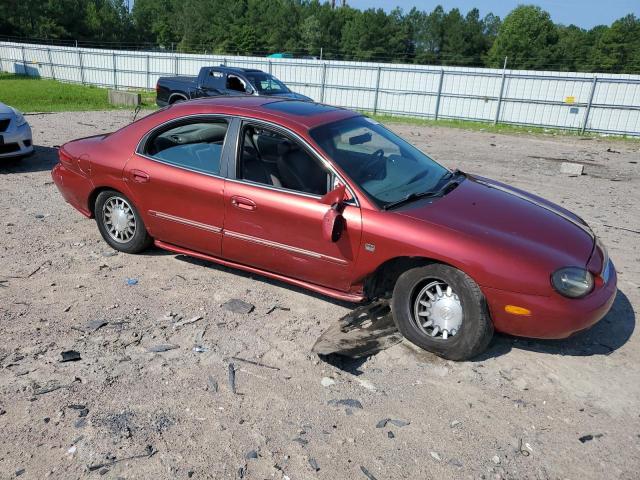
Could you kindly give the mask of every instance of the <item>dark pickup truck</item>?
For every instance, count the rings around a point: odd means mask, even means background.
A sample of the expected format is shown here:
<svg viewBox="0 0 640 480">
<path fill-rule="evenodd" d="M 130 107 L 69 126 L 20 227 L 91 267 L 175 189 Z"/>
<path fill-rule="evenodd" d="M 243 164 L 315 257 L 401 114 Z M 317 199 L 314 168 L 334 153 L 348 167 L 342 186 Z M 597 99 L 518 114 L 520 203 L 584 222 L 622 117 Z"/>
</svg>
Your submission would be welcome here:
<svg viewBox="0 0 640 480">
<path fill-rule="evenodd" d="M 202 67 L 197 77 L 189 76 L 159 77 L 156 87 L 156 102 L 159 107 L 189 99 L 225 95 L 253 95 L 286 97 L 299 100 L 313 100 L 308 97 L 291 91 L 287 86 L 273 76 L 260 70 L 220 66 L 218 67 Z"/>
</svg>

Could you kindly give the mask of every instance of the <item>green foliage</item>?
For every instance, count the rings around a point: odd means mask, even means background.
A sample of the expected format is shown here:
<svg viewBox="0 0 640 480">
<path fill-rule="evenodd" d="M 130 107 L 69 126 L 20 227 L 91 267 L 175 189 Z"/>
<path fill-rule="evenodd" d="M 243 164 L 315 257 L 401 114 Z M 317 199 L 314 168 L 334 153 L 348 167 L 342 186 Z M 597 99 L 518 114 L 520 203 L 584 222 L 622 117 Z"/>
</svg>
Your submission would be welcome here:
<svg viewBox="0 0 640 480">
<path fill-rule="evenodd" d="M 550 65 L 556 65 L 556 47 L 559 37 L 558 28 L 552 21 L 549 14 L 539 7 L 530 5 L 520 5 L 507 15 L 499 28 L 498 35 L 488 54 L 488 64 L 499 68 L 506 56 L 512 68 L 531 69 L 544 69 Z"/>
<path fill-rule="evenodd" d="M 4 0 L 0 18 L 0 36 L 11 36 L 99 43 L 125 48 L 132 44 L 184 52 L 264 55 L 279 52 L 291 53 L 296 57 L 311 56 L 335 59 L 417 63 L 421 64 L 501 67 L 507 56 L 509 68 L 640 73 L 640 20 L 633 15 L 623 17 L 609 26 L 599 26 L 590 30 L 555 24 L 547 12 L 536 6 L 522 5 L 511 11 L 503 21 L 491 13 L 482 18 L 476 8 L 465 13 L 456 8 L 447 11 L 439 5 L 429 12 L 414 8 L 407 12 L 397 8 L 388 12 L 381 9 L 358 10 L 347 6 L 332 8 L 330 1 L 316 0 L 135 0 L 131 13 L 126 7 L 127 0 Z"/>
</svg>

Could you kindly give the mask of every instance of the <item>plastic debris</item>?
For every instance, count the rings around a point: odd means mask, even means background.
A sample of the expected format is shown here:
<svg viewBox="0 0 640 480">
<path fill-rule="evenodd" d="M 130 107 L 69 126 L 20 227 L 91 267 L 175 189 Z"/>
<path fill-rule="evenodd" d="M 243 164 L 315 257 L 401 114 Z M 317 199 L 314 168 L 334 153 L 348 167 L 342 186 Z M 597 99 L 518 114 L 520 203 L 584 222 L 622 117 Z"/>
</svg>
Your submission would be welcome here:
<svg viewBox="0 0 640 480">
<path fill-rule="evenodd" d="M 66 351 L 62 351 L 61 354 L 62 359 L 60 361 L 61 363 L 68 362 L 77 361 L 81 360 L 81 354 L 77 351 L 73 350 L 70 350 Z"/>
<path fill-rule="evenodd" d="M 149 352 L 157 353 L 164 352 L 175 349 L 179 349 L 179 346 L 174 344 L 158 344 L 160 345 L 156 345 L 149 348 L 148 349 Z"/>
</svg>

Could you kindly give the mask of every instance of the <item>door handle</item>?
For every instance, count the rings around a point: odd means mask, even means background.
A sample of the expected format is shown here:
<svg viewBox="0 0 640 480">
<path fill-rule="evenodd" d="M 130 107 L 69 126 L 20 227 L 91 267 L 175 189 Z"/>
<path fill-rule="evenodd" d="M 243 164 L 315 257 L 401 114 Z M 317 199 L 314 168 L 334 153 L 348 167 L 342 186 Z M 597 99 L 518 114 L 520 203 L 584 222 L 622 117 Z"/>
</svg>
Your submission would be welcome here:
<svg viewBox="0 0 640 480">
<path fill-rule="evenodd" d="M 149 174 L 143 171 L 134 169 L 135 170 L 131 170 L 131 175 L 133 179 L 133 181 L 140 183 L 144 183 L 149 182 L 150 178 Z"/>
<path fill-rule="evenodd" d="M 255 202 L 250 199 L 244 197 L 234 196 L 231 199 L 231 203 L 234 207 L 245 210 L 255 210 L 256 206 Z"/>
</svg>

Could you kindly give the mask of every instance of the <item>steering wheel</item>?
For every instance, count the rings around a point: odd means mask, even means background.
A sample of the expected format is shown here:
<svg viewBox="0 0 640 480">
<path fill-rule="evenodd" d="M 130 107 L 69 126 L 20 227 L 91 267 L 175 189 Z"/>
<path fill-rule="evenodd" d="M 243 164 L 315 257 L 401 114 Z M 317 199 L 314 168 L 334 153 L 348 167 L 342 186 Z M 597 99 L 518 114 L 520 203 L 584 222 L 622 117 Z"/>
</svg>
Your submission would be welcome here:
<svg viewBox="0 0 640 480">
<path fill-rule="evenodd" d="M 359 178 L 363 180 L 371 179 L 376 177 L 381 168 L 380 162 L 384 157 L 384 149 L 379 149 L 372 153 L 369 159 L 361 165 L 358 173 Z"/>
</svg>

